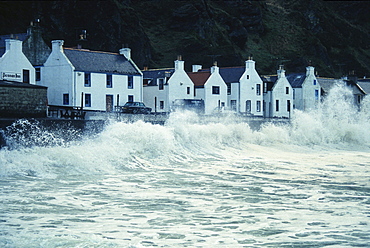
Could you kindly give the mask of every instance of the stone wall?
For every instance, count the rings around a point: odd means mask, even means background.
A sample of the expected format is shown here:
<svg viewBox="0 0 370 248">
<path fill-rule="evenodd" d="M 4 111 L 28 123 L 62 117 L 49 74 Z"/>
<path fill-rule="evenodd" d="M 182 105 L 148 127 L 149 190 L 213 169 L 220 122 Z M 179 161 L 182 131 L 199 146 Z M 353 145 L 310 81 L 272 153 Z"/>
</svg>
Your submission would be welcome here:
<svg viewBox="0 0 370 248">
<path fill-rule="evenodd" d="M 12 87 L 0 86 L 0 118 L 4 118 L 15 117 L 19 118 L 26 117 L 46 117 L 47 105 L 47 87 Z"/>
</svg>

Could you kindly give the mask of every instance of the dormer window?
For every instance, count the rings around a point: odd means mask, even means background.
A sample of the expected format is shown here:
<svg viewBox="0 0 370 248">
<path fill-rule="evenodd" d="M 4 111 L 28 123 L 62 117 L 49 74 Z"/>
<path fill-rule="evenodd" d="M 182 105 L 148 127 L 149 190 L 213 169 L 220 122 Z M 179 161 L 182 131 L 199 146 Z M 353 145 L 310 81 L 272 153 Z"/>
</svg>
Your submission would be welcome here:
<svg viewBox="0 0 370 248">
<path fill-rule="evenodd" d="M 84 86 L 87 87 L 91 87 L 91 73 L 85 73 L 84 76 Z"/>
</svg>

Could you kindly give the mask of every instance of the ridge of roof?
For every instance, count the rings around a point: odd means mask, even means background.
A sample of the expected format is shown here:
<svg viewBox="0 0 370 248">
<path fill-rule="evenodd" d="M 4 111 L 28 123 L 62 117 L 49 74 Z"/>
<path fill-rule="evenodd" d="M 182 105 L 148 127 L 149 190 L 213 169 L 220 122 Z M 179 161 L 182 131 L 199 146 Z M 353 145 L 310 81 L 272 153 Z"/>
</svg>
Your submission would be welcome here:
<svg viewBox="0 0 370 248">
<path fill-rule="evenodd" d="M 87 49 L 80 48 L 79 50 L 79 48 L 75 48 L 63 47 L 64 50 L 69 50 L 76 51 L 87 52 L 98 53 L 107 54 L 116 55 L 120 55 L 119 53 L 109 52 L 103 51 L 99 51 Z"/>
</svg>

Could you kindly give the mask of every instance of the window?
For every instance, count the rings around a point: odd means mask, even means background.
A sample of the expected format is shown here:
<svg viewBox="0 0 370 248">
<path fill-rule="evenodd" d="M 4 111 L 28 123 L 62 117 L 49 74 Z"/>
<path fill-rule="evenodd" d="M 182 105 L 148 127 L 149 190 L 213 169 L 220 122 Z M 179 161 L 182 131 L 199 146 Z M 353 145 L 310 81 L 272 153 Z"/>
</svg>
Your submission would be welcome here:
<svg viewBox="0 0 370 248">
<path fill-rule="evenodd" d="M 291 108 L 290 107 L 290 100 L 287 100 L 287 110 L 289 113 Z"/>
<path fill-rule="evenodd" d="M 220 87 L 218 86 L 212 86 L 212 94 L 220 94 Z"/>
<path fill-rule="evenodd" d="M 289 87 L 286 87 L 286 94 L 289 94 Z"/>
<path fill-rule="evenodd" d="M 84 76 L 84 86 L 87 87 L 91 87 L 91 74 L 89 73 L 85 73 Z"/>
<path fill-rule="evenodd" d="M 190 94 L 190 87 L 187 87 L 187 94 Z"/>
<path fill-rule="evenodd" d="M 106 77 L 106 87 L 108 88 L 112 88 L 113 84 L 112 86 L 112 75 L 111 74 L 107 74 Z"/>
<path fill-rule="evenodd" d="M 128 102 L 133 102 L 134 100 L 134 96 L 132 95 L 128 95 Z"/>
<path fill-rule="evenodd" d="M 231 95 L 231 83 L 226 83 L 227 87 L 227 94 L 230 95 Z"/>
<path fill-rule="evenodd" d="M 279 110 L 279 100 L 276 100 L 276 112 L 280 111 Z"/>
<path fill-rule="evenodd" d="M 30 83 L 30 71 L 29 70 L 25 70 L 24 68 L 23 73 L 23 83 Z"/>
<path fill-rule="evenodd" d="M 128 89 L 133 89 L 134 87 L 133 80 L 133 76 L 128 76 Z"/>
<path fill-rule="evenodd" d="M 160 109 L 164 109 L 164 101 L 160 101 Z"/>
<path fill-rule="evenodd" d="M 69 94 L 63 94 L 63 105 L 69 105 Z"/>
<path fill-rule="evenodd" d="M 315 90 L 315 100 L 318 101 L 319 97 L 319 90 Z"/>
<path fill-rule="evenodd" d="M 258 84 L 256 86 L 256 93 L 257 95 L 261 95 L 261 86 L 262 85 Z"/>
<path fill-rule="evenodd" d="M 247 79 L 249 79 L 249 75 L 247 75 Z"/>
<path fill-rule="evenodd" d="M 257 101 L 256 104 L 256 110 L 257 112 L 261 112 L 261 101 Z"/>
<path fill-rule="evenodd" d="M 158 82 L 159 90 L 163 90 L 164 88 L 164 80 L 165 79 L 162 78 L 158 79 Z"/>
<path fill-rule="evenodd" d="M 85 94 L 85 107 L 91 107 L 91 94 Z"/>
<path fill-rule="evenodd" d="M 41 79 L 41 68 L 39 67 L 37 68 L 35 68 L 35 79 L 36 81 L 40 81 Z"/>
<path fill-rule="evenodd" d="M 237 109 L 237 101 L 235 100 L 231 100 L 230 103 L 231 109 L 234 111 L 238 110 Z"/>
<path fill-rule="evenodd" d="M 249 113 L 251 112 L 251 100 L 247 100 L 246 103 L 246 112 Z"/>
<path fill-rule="evenodd" d="M 316 85 L 317 83 L 317 81 L 315 80 L 313 80 L 313 85 Z"/>
</svg>

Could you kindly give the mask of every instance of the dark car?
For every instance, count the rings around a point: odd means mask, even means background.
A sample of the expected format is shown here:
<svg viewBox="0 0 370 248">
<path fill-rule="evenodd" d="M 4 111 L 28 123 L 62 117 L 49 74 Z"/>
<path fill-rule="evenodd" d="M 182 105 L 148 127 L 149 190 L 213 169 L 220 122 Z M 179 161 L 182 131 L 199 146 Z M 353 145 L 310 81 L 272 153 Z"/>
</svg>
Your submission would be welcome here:
<svg viewBox="0 0 370 248">
<path fill-rule="evenodd" d="M 142 114 L 148 114 L 151 112 L 151 108 L 150 107 L 146 107 L 144 103 L 140 102 L 127 102 L 122 108 L 122 112 L 125 113 Z"/>
</svg>

